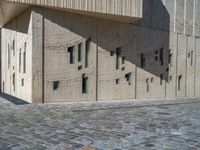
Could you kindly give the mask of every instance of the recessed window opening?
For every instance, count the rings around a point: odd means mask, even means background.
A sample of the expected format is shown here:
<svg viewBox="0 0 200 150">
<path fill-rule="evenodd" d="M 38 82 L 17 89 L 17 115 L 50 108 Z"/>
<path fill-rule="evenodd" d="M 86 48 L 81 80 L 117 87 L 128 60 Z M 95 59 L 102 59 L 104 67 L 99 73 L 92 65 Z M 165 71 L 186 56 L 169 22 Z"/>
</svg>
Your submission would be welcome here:
<svg viewBox="0 0 200 150">
<path fill-rule="evenodd" d="M 131 73 L 129 73 L 125 75 L 125 78 L 129 85 L 131 85 Z"/>
<path fill-rule="evenodd" d="M 88 76 L 87 78 L 85 74 L 83 74 L 82 77 L 82 92 L 83 94 L 87 94 L 88 92 Z"/>
<path fill-rule="evenodd" d="M 13 41 L 13 56 L 15 56 L 15 38 Z"/>
<path fill-rule="evenodd" d="M 121 47 L 120 47 L 116 49 L 116 69 L 120 69 L 120 61 L 121 51 Z"/>
<path fill-rule="evenodd" d="M 61 81 L 53 81 L 53 90 L 58 90 L 60 82 Z"/>
<path fill-rule="evenodd" d="M 160 50 L 160 58 L 161 66 L 163 66 L 164 62 L 164 49 L 162 47 Z"/>
<path fill-rule="evenodd" d="M 146 64 L 145 65 L 146 61 L 144 57 L 144 54 L 142 52 L 141 57 L 141 68 L 144 68 Z"/>
<path fill-rule="evenodd" d="M 110 56 L 114 56 L 115 52 L 113 51 L 111 51 L 110 54 Z"/>
<path fill-rule="evenodd" d="M 125 64 L 125 57 L 126 56 L 122 57 L 122 64 Z"/>
<path fill-rule="evenodd" d="M 24 79 L 22 79 L 21 82 L 21 86 L 24 86 Z"/>
<path fill-rule="evenodd" d="M 178 89 L 180 92 L 181 88 L 181 85 L 182 75 L 179 75 L 178 78 Z"/>
<path fill-rule="evenodd" d="M 79 43 L 78 48 L 78 62 L 82 61 L 82 43 Z"/>
<path fill-rule="evenodd" d="M 72 64 L 74 63 L 74 46 L 70 47 L 68 47 L 69 59 L 69 63 Z"/>
<path fill-rule="evenodd" d="M 191 63 L 191 67 L 193 64 L 193 51 L 191 51 L 191 59 L 190 57 Z"/>
<path fill-rule="evenodd" d="M 121 80 L 117 79 L 116 80 L 116 84 L 119 84 L 119 81 Z"/>
<path fill-rule="evenodd" d="M 160 85 L 163 85 L 163 74 L 161 74 L 160 77 Z"/>
<path fill-rule="evenodd" d="M 91 37 L 86 40 L 85 53 L 85 67 L 87 68 L 89 64 L 89 55 L 91 47 L 91 41 L 92 41 Z"/>
<path fill-rule="evenodd" d="M 78 70 L 81 70 L 82 69 L 82 65 L 80 66 L 78 66 Z"/>
<path fill-rule="evenodd" d="M 13 78 L 12 82 L 13 86 L 13 91 L 15 91 L 15 73 L 13 73 L 13 77 L 11 78 Z"/>
<path fill-rule="evenodd" d="M 8 69 L 10 66 L 10 45 L 8 43 Z"/>
<path fill-rule="evenodd" d="M 5 90 L 5 82 L 3 82 L 3 93 Z"/>
<path fill-rule="evenodd" d="M 155 61 L 158 61 L 158 51 L 155 51 Z"/>
<path fill-rule="evenodd" d="M 19 57 L 19 74 L 21 71 L 21 50 L 20 48 Z"/>
<path fill-rule="evenodd" d="M 24 57 L 23 62 L 24 60 L 23 65 L 23 73 L 26 73 L 26 42 L 25 41 L 24 46 L 23 59 Z"/>
<path fill-rule="evenodd" d="M 149 91 L 149 79 L 146 79 L 146 90 L 148 94 Z"/>
<path fill-rule="evenodd" d="M 168 62 L 171 67 L 172 65 L 172 58 L 173 54 L 171 53 L 169 54 L 169 58 Z"/>
<path fill-rule="evenodd" d="M 170 81 L 172 81 L 172 76 L 170 76 Z"/>
</svg>

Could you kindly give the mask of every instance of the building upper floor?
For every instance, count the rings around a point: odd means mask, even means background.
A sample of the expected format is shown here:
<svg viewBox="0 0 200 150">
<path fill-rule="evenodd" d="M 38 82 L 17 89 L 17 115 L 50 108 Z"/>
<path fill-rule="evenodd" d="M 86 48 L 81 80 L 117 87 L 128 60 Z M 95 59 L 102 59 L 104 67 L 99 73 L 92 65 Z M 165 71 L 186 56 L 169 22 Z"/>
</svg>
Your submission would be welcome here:
<svg viewBox="0 0 200 150">
<path fill-rule="evenodd" d="M 141 18 L 142 16 L 143 0 L 0 0 L 0 25 L 2 26 L 10 20 L 19 14 L 27 8 L 31 6 L 38 6 L 51 8 L 60 10 L 65 11 L 91 16 L 108 19 L 123 22 L 128 22 Z"/>
</svg>

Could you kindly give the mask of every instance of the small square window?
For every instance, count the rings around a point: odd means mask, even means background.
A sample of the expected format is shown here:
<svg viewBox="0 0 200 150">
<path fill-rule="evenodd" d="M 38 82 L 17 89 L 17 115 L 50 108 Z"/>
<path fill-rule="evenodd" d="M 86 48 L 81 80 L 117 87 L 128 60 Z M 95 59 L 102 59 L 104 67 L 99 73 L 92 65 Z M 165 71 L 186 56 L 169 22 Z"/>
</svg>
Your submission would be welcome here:
<svg viewBox="0 0 200 150">
<path fill-rule="evenodd" d="M 59 83 L 61 82 L 57 81 L 53 81 L 53 90 L 58 90 L 59 87 Z"/>
<path fill-rule="evenodd" d="M 115 52 L 113 51 L 111 51 L 110 54 L 110 56 L 114 56 Z"/>
<path fill-rule="evenodd" d="M 80 66 L 78 66 L 78 70 L 81 70 L 82 69 L 82 65 Z"/>
</svg>

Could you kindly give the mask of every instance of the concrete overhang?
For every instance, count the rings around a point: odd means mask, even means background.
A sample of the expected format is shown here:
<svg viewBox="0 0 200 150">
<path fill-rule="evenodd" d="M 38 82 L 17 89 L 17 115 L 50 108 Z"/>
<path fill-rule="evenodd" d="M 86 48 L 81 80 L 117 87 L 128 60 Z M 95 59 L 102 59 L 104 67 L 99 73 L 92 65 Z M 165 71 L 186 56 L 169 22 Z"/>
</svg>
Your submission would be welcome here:
<svg viewBox="0 0 200 150">
<path fill-rule="evenodd" d="M 50 8 L 57 9 L 61 10 L 85 15 L 101 18 L 118 21 L 121 22 L 125 22 L 127 23 L 142 18 L 143 0 L 0 0 L 0 25 L 1 27 L 18 15 L 27 8 L 31 6 L 37 6 Z"/>
</svg>

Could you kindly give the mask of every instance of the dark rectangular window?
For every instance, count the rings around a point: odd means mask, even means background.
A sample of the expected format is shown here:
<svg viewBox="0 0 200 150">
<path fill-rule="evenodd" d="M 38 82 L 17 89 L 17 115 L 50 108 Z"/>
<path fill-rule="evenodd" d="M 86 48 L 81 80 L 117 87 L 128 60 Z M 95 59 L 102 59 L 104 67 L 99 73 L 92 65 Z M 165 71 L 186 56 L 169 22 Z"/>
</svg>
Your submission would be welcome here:
<svg viewBox="0 0 200 150">
<path fill-rule="evenodd" d="M 126 56 L 122 57 L 122 64 L 125 64 L 125 57 Z"/>
<path fill-rule="evenodd" d="M 23 73 L 26 73 L 26 52 L 23 52 Z"/>
<path fill-rule="evenodd" d="M 125 75 L 125 78 L 129 85 L 131 85 L 131 73 L 129 73 Z"/>
<path fill-rule="evenodd" d="M 162 67 L 164 63 L 164 49 L 162 47 L 160 50 L 160 61 Z"/>
<path fill-rule="evenodd" d="M 82 69 L 82 65 L 80 66 L 78 66 L 78 70 L 81 70 Z"/>
<path fill-rule="evenodd" d="M 13 84 L 12 82 L 13 86 L 13 91 L 15 91 L 15 73 L 13 73 L 13 82 L 12 80 Z"/>
<path fill-rule="evenodd" d="M 193 64 L 193 51 L 191 51 L 191 67 Z"/>
<path fill-rule="evenodd" d="M 149 91 L 149 79 L 146 79 L 146 90 L 148 94 Z"/>
<path fill-rule="evenodd" d="M 21 71 L 21 50 L 20 48 L 19 57 L 19 74 Z"/>
<path fill-rule="evenodd" d="M 116 69 L 120 69 L 120 61 L 121 51 L 121 47 L 120 47 L 116 49 Z"/>
<path fill-rule="evenodd" d="M 60 82 L 58 81 L 53 81 L 53 90 L 58 90 Z"/>
<path fill-rule="evenodd" d="M 155 51 L 155 61 L 158 61 L 158 51 Z"/>
<path fill-rule="evenodd" d="M 181 88 L 181 85 L 182 75 L 179 75 L 178 78 L 178 89 L 180 92 Z"/>
<path fill-rule="evenodd" d="M 26 73 L 26 43 L 25 41 L 24 46 L 23 59 L 23 73 Z"/>
<path fill-rule="evenodd" d="M 68 47 L 69 59 L 69 63 L 72 64 L 74 63 L 74 46 L 70 47 Z"/>
<path fill-rule="evenodd" d="M 13 40 L 13 56 L 15 56 L 15 40 Z"/>
<path fill-rule="evenodd" d="M 5 90 L 5 82 L 3 82 L 3 93 Z"/>
<path fill-rule="evenodd" d="M 110 56 L 114 56 L 115 52 L 113 51 L 111 51 L 110 54 Z"/>
<path fill-rule="evenodd" d="M 22 79 L 21 82 L 21 86 L 24 86 L 24 79 Z"/>
<path fill-rule="evenodd" d="M 116 84 L 119 84 L 119 81 L 121 80 L 117 79 L 116 80 Z"/>
<path fill-rule="evenodd" d="M 89 64 L 89 55 L 91 47 L 91 39 L 92 41 L 91 37 L 86 40 L 85 51 L 85 67 L 87 68 Z"/>
<path fill-rule="evenodd" d="M 82 43 L 79 43 L 78 48 L 78 62 L 82 61 Z"/>
<path fill-rule="evenodd" d="M 168 62 L 171 67 L 172 65 L 172 58 L 173 54 L 171 53 L 169 54 L 169 58 Z"/>
<path fill-rule="evenodd" d="M 10 66 L 10 45 L 8 43 L 8 69 Z"/>
<path fill-rule="evenodd" d="M 86 75 L 84 73 L 82 76 L 82 92 L 83 94 L 87 94 L 88 92 L 88 77 L 84 76 Z"/>
<path fill-rule="evenodd" d="M 160 85 L 164 84 L 163 83 L 163 74 L 161 74 L 160 77 Z"/>
<path fill-rule="evenodd" d="M 144 68 L 146 64 L 146 61 L 144 57 L 144 54 L 142 52 L 141 57 L 141 68 Z"/>
</svg>

